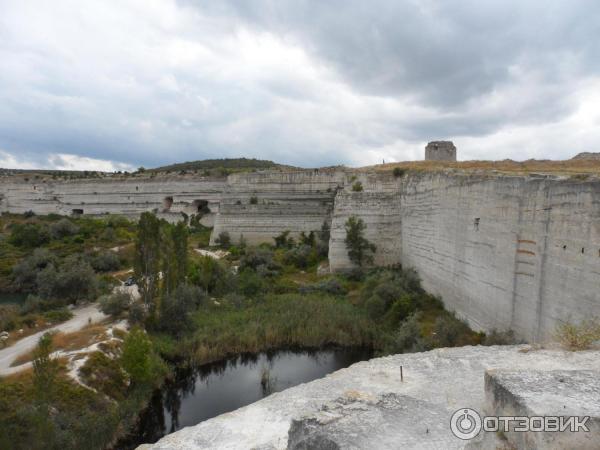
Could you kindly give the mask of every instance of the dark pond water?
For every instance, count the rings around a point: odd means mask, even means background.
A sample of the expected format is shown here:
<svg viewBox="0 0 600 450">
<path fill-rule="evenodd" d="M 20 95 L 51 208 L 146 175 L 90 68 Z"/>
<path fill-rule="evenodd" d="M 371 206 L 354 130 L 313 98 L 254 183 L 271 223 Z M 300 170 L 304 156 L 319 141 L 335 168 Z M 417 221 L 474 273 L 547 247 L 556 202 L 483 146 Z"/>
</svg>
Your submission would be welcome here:
<svg viewBox="0 0 600 450">
<path fill-rule="evenodd" d="M 165 435 L 181 428 L 195 424 L 254 402 L 271 394 L 299 384 L 323 377 L 327 374 L 355 363 L 372 357 L 372 351 L 367 349 L 343 348 L 333 348 L 313 351 L 301 351 L 285 350 L 255 355 L 247 355 L 196 368 L 177 371 L 175 380 L 166 384 L 161 391 L 155 393 L 148 409 L 141 415 L 139 429 L 131 436 L 119 444 L 119 448 L 131 449 L 142 443 L 153 443 Z"/>
<path fill-rule="evenodd" d="M 0 292 L 0 304 L 10 304 L 8 303 L 20 304 L 24 302 L 28 294 L 16 293 L 4 292 Z"/>
</svg>

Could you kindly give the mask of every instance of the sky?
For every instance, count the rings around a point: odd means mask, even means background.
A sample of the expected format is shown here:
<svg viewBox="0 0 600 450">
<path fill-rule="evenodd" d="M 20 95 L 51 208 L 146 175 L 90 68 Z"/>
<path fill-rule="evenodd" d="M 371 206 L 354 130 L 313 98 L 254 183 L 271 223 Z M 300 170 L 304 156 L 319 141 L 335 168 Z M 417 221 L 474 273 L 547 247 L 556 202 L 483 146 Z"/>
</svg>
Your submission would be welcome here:
<svg viewBox="0 0 600 450">
<path fill-rule="evenodd" d="M 304 167 L 335 165 L 361 166 L 385 162 L 422 159 L 427 141 L 453 140 L 460 159 L 567 159 L 582 151 L 600 151 L 600 3 L 596 0 L 453 0 L 213 0 L 0 0 L 0 167 L 99 170 L 125 170 L 207 158 L 254 157 Z"/>
</svg>

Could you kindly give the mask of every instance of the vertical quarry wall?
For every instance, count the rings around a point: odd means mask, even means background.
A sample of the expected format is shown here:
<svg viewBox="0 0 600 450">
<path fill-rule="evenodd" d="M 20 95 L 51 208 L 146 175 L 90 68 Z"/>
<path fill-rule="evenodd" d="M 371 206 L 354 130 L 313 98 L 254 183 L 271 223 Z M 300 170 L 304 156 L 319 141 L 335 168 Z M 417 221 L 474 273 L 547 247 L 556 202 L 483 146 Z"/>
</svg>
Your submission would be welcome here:
<svg viewBox="0 0 600 450">
<path fill-rule="evenodd" d="M 168 179 L 87 179 L 60 181 L 46 179 L 34 180 L 7 177 L 0 181 L 0 210 L 15 213 L 23 213 L 30 210 L 38 214 L 60 214 L 64 215 L 79 214 L 97 215 L 114 213 L 129 216 L 136 216 L 145 211 L 155 211 L 167 216 L 181 217 L 181 212 L 192 214 L 198 212 L 198 208 L 207 207 L 213 215 L 218 212 L 221 194 L 226 184 L 226 179 Z"/>
<path fill-rule="evenodd" d="M 291 236 L 320 229 L 324 221 L 330 222 L 336 192 L 343 186 L 346 174 L 340 171 L 313 170 L 309 171 L 265 173 L 246 173 L 231 175 L 227 186 L 223 193 L 220 207 L 211 239 L 213 243 L 221 232 L 228 232 L 233 242 L 238 242 L 242 235 L 247 242 L 255 244 L 265 242 L 273 243 L 273 237 L 286 230 L 291 231 Z"/>
<path fill-rule="evenodd" d="M 478 330 L 512 329 L 521 337 L 531 341 L 543 340 L 551 336 L 558 322 L 569 318 L 576 321 L 600 313 L 600 181 L 537 176 L 510 176 L 449 172 L 427 172 L 394 178 L 391 173 L 358 173 L 324 169 L 292 172 L 265 172 L 236 174 L 223 179 L 173 177 L 58 181 L 48 179 L 36 182 L 10 177 L 0 180 L 0 210 L 19 213 L 31 210 L 39 214 L 98 214 L 115 213 L 135 216 L 144 211 L 156 211 L 169 220 L 178 220 L 182 215 L 202 212 L 205 225 L 213 226 L 212 243 L 221 232 L 227 231 L 235 243 L 242 235 L 249 243 L 272 242 L 273 237 L 288 229 L 293 235 L 320 229 L 324 221 L 331 223 L 330 266 L 333 272 L 352 268 L 344 242 L 346 221 L 351 216 L 361 217 L 367 225 L 366 237 L 378 246 L 373 263 L 380 266 L 400 264 L 417 269 L 428 292 L 440 295 L 448 308 L 454 310 Z M 355 189 L 359 180 L 362 191 Z"/>
<path fill-rule="evenodd" d="M 442 297 L 446 306 L 468 320 L 473 327 L 484 330 L 512 328 L 521 337 L 533 341 L 549 338 L 560 320 L 579 320 L 600 313 L 600 183 L 546 178 L 435 174 L 424 174 L 403 179 L 395 193 L 386 192 L 342 193 L 337 198 L 333 218 L 330 257 L 331 270 L 342 270 L 350 266 L 343 244 L 343 224 L 350 215 L 357 215 L 382 232 L 371 232 L 366 235 L 379 247 L 375 262 L 381 264 L 401 263 L 406 267 L 413 267 L 419 272 L 426 290 Z M 394 207 L 400 212 L 396 215 L 390 214 Z"/>
</svg>

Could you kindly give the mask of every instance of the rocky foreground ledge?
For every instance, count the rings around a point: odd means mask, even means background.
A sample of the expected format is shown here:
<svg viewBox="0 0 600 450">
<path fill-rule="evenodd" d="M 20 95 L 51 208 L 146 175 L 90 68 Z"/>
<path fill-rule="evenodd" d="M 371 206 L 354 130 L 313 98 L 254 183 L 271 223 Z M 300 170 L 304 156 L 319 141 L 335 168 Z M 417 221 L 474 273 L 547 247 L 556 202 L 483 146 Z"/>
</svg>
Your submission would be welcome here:
<svg viewBox="0 0 600 450">
<path fill-rule="evenodd" d="M 155 444 L 141 445 L 137 450 L 206 449 L 376 449 L 421 448 L 425 449 L 498 448 L 520 448 L 524 442 L 531 442 L 530 448 L 559 448 L 571 444 L 570 448 L 596 448 L 600 439 L 600 351 L 568 352 L 560 350 L 540 350 L 525 346 L 444 348 L 422 353 L 395 355 L 358 363 L 317 380 L 272 395 L 258 402 L 168 435 Z M 590 415 L 590 432 L 573 434 L 545 433 L 481 433 L 473 440 L 460 440 L 450 430 L 450 418 L 458 409 L 471 408 L 482 414 L 513 415 Z"/>
</svg>

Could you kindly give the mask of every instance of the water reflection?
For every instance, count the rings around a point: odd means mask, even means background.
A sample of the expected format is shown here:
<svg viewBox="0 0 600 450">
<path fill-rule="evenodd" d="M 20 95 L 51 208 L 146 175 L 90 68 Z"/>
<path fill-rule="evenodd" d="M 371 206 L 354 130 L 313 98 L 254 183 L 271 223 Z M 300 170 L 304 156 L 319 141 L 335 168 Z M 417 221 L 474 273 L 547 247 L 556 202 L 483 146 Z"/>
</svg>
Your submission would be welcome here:
<svg viewBox="0 0 600 450">
<path fill-rule="evenodd" d="M 128 444 L 122 443 L 121 448 L 133 448 L 141 443 L 149 443 L 154 442 L 164 435 L 195 424 L 254 402 L 271 394 L 324 376 L 329 373 L 362 360 L 369 359 L 373 353 L 366 349 L 341 349 L 310 350 L 297 351 L 289 350 L 268 352 L 255 355 L 244 354 L 235 358 L 193 368 L 180 369 L 176 371 L 175 379 L 167 383 L 160 391 L 156 392 L 148 409 L 141 415 L 139 428 Z"/>
</svg>

